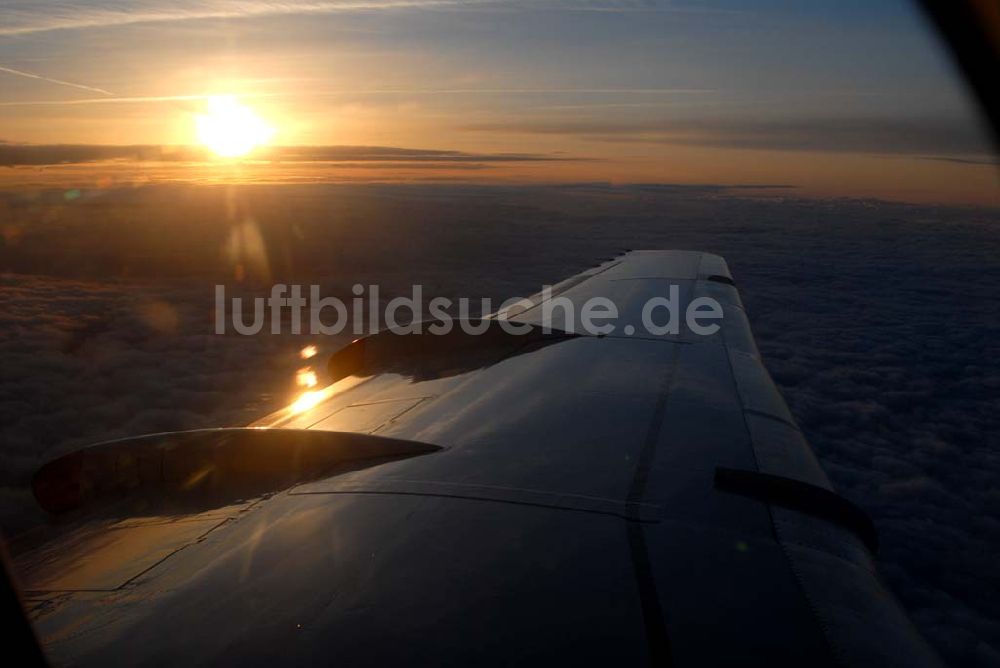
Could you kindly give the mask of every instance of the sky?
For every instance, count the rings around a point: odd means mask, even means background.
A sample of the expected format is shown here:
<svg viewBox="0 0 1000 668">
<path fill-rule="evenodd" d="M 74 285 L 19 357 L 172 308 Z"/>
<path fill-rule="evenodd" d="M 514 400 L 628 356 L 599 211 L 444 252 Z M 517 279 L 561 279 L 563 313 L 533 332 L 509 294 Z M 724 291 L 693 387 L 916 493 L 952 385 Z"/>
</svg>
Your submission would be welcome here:
<svg viewBox="0 0 1000 668">
<path fill-rule="evenodd" d="M 994 155 L 973 103 L 932 29 L 910 2 L 667 0 L 219 0 L 200 2 L 14 0 L 0 6 L 0 187 L 23 188 L 55 183 L 89 185 L 139 180 L 244 181 L 345 181 L 426 180 L 790 185 L 809 196 L 881 198 L 910 201 L 1000 205 L 1000 188 Z M 196 116 L 205 112 L 207 96 L 232 95 L 274 130 L 268 144 L 236 162 L 172 148 L 199 144 Z M 385 147 L 396 151 L 344 153 L 344 146 Z M 107 146 L 168 147 L 160 150 L 112 150 Z"/>
</svg>

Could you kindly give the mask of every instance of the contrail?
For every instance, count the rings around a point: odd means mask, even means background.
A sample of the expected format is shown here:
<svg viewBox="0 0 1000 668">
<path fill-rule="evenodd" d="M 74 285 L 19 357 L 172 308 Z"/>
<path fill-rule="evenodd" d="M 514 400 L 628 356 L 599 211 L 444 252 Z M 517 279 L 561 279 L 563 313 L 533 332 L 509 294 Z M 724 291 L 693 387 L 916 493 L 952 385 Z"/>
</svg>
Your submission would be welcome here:
<svg viewBox="0 0 1000 668">
<path fill-rule="evenodd" d="M 115 94 L 107 90 L 99 88 L 43 76 L 2 66 L 0 66 L 0 71 L 19 76 L 43 81 L 51 83 L 75 88 L 98 93 L 109 96 L 114 96 Z"/>
</svg>

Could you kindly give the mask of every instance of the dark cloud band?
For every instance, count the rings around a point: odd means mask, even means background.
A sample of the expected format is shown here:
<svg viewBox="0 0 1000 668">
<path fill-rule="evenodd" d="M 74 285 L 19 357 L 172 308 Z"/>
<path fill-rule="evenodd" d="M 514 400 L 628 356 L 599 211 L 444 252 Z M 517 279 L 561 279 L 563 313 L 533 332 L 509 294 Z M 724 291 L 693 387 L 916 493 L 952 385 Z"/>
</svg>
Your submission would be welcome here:
<svg viewBox="0 0 1000 668">
<path fill-rule="evenodd" d="M 276 146 L 262 149 L 249 159 L 279 162 L 386 163 L 430 163 L 442 165 L 553 161 L 566 159 L 537 154 L 519 153 L 473 153 L 449 150 L 418 149 L 372 146 Z M 52 145 L 8 143 L 0 142 L 0 166 L 37 166 L 115 161 L 152 162 L 197 162 L 211 160 L 214 156 L 209 150 L 198 147 L 142 145 L 115 146 L 111 145 L 58 144 Z"/>
</svg>

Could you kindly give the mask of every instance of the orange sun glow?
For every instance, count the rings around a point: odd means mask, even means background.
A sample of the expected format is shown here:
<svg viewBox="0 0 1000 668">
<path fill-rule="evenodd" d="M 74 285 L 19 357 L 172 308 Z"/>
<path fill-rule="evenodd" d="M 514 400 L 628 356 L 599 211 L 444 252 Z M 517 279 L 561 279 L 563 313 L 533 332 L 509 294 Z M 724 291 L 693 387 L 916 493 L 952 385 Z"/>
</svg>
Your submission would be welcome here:
<svg viewBox="0 0 1000 668">
<path fill-rule="evenodd" d="M 256 148 L 269 142 L 274 133 L 274 129 L 258 116 L 254 111 L 231 96 L 211 96 L 206 101 L 206 113 L 196 115 L 196 125 L 199 141 L 219 157 L 232 158 L 245 156 Z"/>
</svg>

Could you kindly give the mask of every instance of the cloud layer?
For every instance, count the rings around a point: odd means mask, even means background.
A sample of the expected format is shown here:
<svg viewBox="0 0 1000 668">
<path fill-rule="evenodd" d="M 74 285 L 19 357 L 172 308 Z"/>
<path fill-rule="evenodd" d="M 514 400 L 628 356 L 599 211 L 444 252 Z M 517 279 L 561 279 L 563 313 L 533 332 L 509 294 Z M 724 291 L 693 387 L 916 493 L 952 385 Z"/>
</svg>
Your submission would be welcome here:
<svg viewBox="0 0 1000 668">
<path fill-rule="evenodd" d="M 984 129 L 965 119 L 958 118 L 857 116 L 853 117 L 781 118 L 755 119 L 751 117 L 735 118 L 683 118 L 627 123 L 603 122 L 541 122 L 529 121 L 466 125 L 466 130 L 520 134 L 563 135 L 612 142 L 658 143 L 743 149 L 846 152 L 880 154 L 921 154 L 946 156 L 963 155 L 989 155 L 990 145 Z"/>
<path fill-rule="evenodd" d="M 450 150 L 420 149 L 374 146 L 274 146 L 261 148 L 253 154 L 253 159 L 278 162 L 372 162 L 415 163 L 426 162 L 445 164 L 551 161 L 565 159 L 536 154 L 518 153 L 474 153 Z M 199 162 L 213 160 L 212 152 L 202 147 L 177 146 L 135 145 L 130 146 L 61 144 L 47 145 L 0 142 L 0 166 L 36 166 L 87 163 L 115 160 L 137 162 Z"/>
<path fill-rule="evenodd" d="M 41 0 L 9 3 L 5 8 L 6 17 L 5 26 L 0 29 L 0 35 L 21 35 L 54 30 L 81 29 L 142 23 L 224 18 L 247 18 L 286 14 L 307 14 L 346 11 L 433 7 L 475 4 L 477 0 L 317 0 L 313 1 L 223 0 L 200 2 L 185 0 L 170 3 L 169 7 L 147 0 L 134 1 L 104 0 L 83 3 L 60 0 Z"/>
<path fill-rule="evenodd" d="M 761 200 L 721 186 L 611 186 L 591 185 L 525 188 L 450 186 L 155 187 L 107 192 L 65 200 L 60 193 L 0 194 L 3 216 L 17 225 L 5 227 L 0 290 L 0 398 L 5 524 L 22 524 L 34 518 L 24 482 L 38 464 L 55 453 L 96 440 L 155 430 L 244 424 L 290 397 L 300 346 L 316 342 L 326 354 L 340 342 L 278 337 L 219 337 L 211 334 L 212 285 L 219 280 L 234 284 L 232 263 L 223 250 L 234 226 L 253 225 L 268 259 L 246 281 L 290 280 L 321 283 L 325 294 L 347 294 L 353 282 L 379 282 L 388 297 L 419 281 L 428 295 L 508 298 L 580 271 L 626 248 L 687 248 L 719 253 L 727 257 L 746 304 L 766 363 L 838 489 L 871 513 L 882 537 L 881 569 L 922 631 L 952 665 L 989 665 L 1000 660 L 1000 493 L 1000 415 L 995 408 L 1000 386 L 1000 215 L 996 210 L 916 206 L 868 200 L 811 201 L 777 189 Z"/>
<path fill-rule="evenodd" d="M 89 2 L 68 2 L 64 0 L 30 0 L 8 3 L 5 7 L 5 25 L 0 28 L 0 35 L 20 35 L 57 30 L 68 30 L 147 23 L 197 20 L 202 19 L 232 19 L 287 15 L 326 14 L 351 11 L 385 11 L 390 10 L 493 7 L 500 10 L 542 8 L 601 12 L 616 11 L 669 11 L 675 8 L 668 4 L 657 4 L 642 0 L 213 0 L 209 1 L 179 0 L 166 5 L 150 0 L 93 0 Z M 679 11 L 699 11 L 696 6 Z"/>
</svg>

